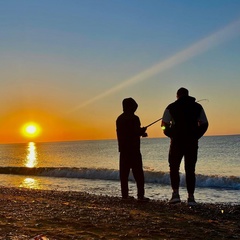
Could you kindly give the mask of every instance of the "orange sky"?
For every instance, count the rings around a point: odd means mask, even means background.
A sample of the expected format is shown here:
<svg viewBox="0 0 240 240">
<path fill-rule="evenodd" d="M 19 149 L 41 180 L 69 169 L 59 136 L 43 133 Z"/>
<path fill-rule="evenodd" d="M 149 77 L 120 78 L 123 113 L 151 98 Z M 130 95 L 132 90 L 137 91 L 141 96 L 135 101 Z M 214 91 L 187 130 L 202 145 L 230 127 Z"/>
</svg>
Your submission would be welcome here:
<svg viewBox="0 0 240 240">
<path fill-rule="evenodd" d="M 0 128 L 1 136 L 0 143 L 11 143 L 35 141 L 38 142 L 61 141 L 83 140 L 96 139 L 116 139 L 115 128 L 115 121 L 117 116 L 122 113 L 121 104 L 121 100 L 116 109 L 112 109 L 112 113 L 108 113 L 108 109 L 101 109 L 101 104 L 99 104 L 100 107 L 99 111 L 95 109 L 92 113 L 89 107 L 85 112 L 85 114 L 64 114 L 58 110 L 49 108 L 47 107 L 47 103 L 45 104 L 46 108 L 45 110 L 38 108 L 34 109 L 28 108 L 11 108 L 12 111 L 7 113 L 0 118 Z M 214 119 L 210 114 L 210 126 L 206 135 L 213 135 L 217 132 L 224 135 L 231 134 L 236 134 L 239 130 L 238 125 L 233 124 L 229 125 L 227 121 L 221 121 L 221 118 L 225 120 L 225 116 L 222 116 L 219 112 L 219 118 Z M 20 129 L 28 122 L 34 122 L 40 125 L 41 129 L 41 134 L 35 138 L 30 138 L 23 135 Z M 156 117 L 146 115 L 145 107 L 140 106 L 136 113 L 141 118 L 142 126 L 147 125 L 161 117 L 161 111 L 155 114 Z M 154 125 L 148 128 L 148 133 L 149 137 L 164 137 L 159 122 Z M 209 106 L 210 103 L 202 103 L 208 116 Z"/>
<path fill-rule="evenodd" d="M 80 115 L 67 113 L 66 109 L 61 110 L 61 105 L 57 107 L 55 103 L 46 98 L 46 103 L 42 99 L 38 105 L 29 103 L 27 104 L 11 104 L 0 118 L 0 130 L 1 134 L 0 143 L 13 143 L 34 141 L 39 142 L 61 141 L 82 140 L 111 138 L 115 138 L 115 130 L 111 129 L 113 126 L 107 127 L 102 121 L 105 119 L 99 120 L 95 119 L 96 115 L 93 113 L 86 111 L 91 117 L 81 113 Z M 22 133 L 22 127 L 29 122 L 34 122 L 40 126 L 41 130 L 40 134 L 34 138 L 25 136 Z M 98 126 L 102 123 L 102 127 Z"/>
</svg>

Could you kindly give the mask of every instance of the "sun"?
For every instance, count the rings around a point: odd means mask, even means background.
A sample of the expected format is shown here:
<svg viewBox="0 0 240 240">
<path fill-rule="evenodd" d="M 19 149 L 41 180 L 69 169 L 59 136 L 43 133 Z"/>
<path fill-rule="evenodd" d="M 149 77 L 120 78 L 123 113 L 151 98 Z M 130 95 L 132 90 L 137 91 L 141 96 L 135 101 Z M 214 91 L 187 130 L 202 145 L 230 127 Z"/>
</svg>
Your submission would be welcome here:
<svg viewBox="0 0 240 240">
<path fill-rule="evenodd" d="M 40 127 L 37 123 L 33 122 L 29 122 L 25 124 L 22 127 L 21 131 L 23 136 L 29 138 L 34 138 L 38 136 L 39 136 L 40 132 L 41 132 L 41 128 Z"/>
</svg>

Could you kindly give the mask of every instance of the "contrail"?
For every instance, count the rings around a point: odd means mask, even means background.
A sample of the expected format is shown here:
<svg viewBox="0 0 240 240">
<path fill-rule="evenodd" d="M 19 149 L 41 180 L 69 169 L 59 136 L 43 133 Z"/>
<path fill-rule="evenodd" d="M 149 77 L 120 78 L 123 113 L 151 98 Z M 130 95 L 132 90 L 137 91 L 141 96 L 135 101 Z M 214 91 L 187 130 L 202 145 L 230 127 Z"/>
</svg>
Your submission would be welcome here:
<svg viewBox="0 0 240 240">
<path fill-rule="evenodd" d="M 96 101 L 127 87 L 146 80 L 155 75 L 161 72 L 165 71 L 190 59 L 193 57 L 203 53 L 204 52 L 213 47 L 229 40 L 237 36 L 240 32 L 240 19 L 231 23 L 220 30 L 206 37 L 195 43 L 189 47 L 162 61 L 143 71 L 128 79 L 127 79 L 118 85 L 109 89 L 102 93 L 96 96 L 77 106 L 70 111 L 72 112 L 84 107 Z"/>
</svg>

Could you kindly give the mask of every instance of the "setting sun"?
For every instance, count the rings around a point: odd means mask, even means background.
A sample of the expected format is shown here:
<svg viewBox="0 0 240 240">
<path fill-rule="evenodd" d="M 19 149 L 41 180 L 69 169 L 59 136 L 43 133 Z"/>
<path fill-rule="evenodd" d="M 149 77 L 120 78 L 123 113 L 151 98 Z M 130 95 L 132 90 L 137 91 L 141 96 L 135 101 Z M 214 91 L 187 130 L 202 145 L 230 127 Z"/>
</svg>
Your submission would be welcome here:
<svg viewBox="0 0 240 240">
<path fill-rule="evenodd" d="M 41 130 L 40 126 L 37 124 L 33 122 L 28 122 L 30 123 L 26 123 L 22 128 L 22 133 L 25 137 L 32 138 L 36 137 L 40 134 Z"/>
</svg>

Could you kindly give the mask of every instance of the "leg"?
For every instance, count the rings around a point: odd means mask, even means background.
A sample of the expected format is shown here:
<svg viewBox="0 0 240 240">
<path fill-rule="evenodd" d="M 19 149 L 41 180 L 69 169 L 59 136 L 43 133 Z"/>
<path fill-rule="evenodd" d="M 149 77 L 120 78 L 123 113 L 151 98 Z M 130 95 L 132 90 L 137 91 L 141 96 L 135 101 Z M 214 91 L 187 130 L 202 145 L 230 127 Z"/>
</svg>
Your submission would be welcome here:
<svg viewBox="0 0 240 240">
<path fill-rule="evenodd" d="M 185 164 L 186 182 L 187 189 L 189 196 L 189 197 L 193 197 L 193 196 L 195 189 L 196 178 L 195 175 L 195 168 L 197 160 L 198 147 L 198 143 L 193 143 L 188 145 L 187 144 L 185 151 Z"/>
<path fill-rule="evenodd" d="M 129 192 L 128 185 L 128 180 L 130 169 L 130 167 L 128 159 L 128 155 L 123 153 L 120 153 L 120 175 L 121 189 L 121 193 L 123 198 L 127 198 L 128 196 L 128 190 Z"/>
<path fill-rule="evenodd" d="M 138 198 L 143 198 L 145 193 L 144 190 L 144 175 L 142 163 L 142 158 L 141 153 L 137 153 L 132 159 L 133 160 L 132 167 L 132 172 L 137 185 L 138 194 Z"/>
<path fill-rule="evenodd" d="M 178 143 L 174 142 L 171 142 L 169 153 L 169 159 L 170 175 L 171 185 L 174 193 L 179 193 L 179 187 L 180 181 L 179 170 L 181 162 L 183 156 L 183 152 L 181 147 Z"/>
</svg>

